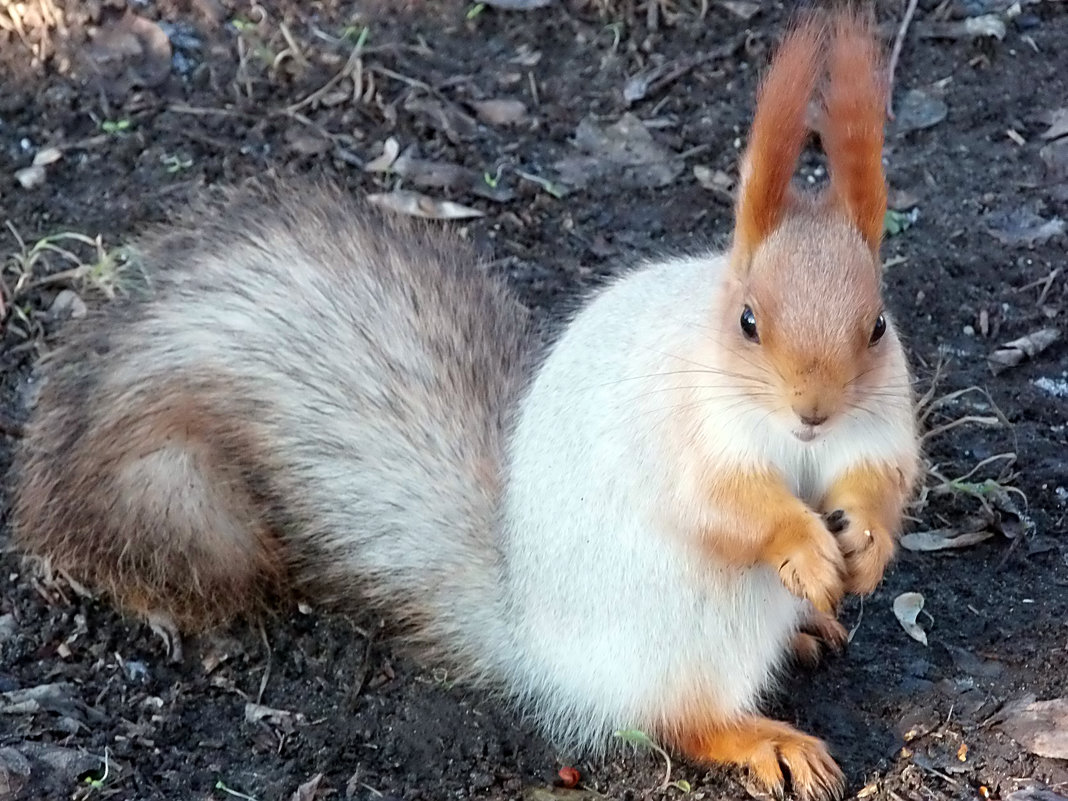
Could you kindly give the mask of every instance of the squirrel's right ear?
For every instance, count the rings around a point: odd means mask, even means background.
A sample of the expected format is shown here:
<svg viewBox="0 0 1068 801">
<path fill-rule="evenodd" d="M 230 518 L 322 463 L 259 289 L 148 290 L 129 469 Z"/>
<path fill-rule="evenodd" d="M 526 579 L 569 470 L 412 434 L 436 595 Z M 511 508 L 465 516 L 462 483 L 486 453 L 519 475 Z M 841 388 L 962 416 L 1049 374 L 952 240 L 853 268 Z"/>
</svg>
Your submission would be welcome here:
<svg viewBox="0 0 1068 801">
<path fill-rule="evenodd" d="M 778 226 L 789 199 L 790 184 L 808 131 L 807 110 L 823 66 L 822 51 L 825 40 L 824 27 L 811 17 L 802 21 L 787 34 L 777 52 L 759 91 L 749 142 L 741 163 L 732 256 L 733 263 L 738 266 L 747 265 L 754 250 Z"/>
</svg>

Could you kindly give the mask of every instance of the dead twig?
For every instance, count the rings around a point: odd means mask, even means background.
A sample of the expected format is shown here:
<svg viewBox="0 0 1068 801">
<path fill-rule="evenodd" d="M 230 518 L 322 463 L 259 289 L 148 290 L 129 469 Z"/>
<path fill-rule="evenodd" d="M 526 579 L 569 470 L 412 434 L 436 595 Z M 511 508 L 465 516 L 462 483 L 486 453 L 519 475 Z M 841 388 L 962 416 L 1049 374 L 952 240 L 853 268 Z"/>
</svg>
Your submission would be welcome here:
<svg viewBox="0 0 1068 801">
<path fill-rule="evenodd" d="M 361 32 L 344 66 L 321 87 L 310 94 L 302 100 L 283 109 L 285 113 L 291 115 L 303 108 L 317 101 L 323 97 L 346 77 L 351 77 L 358 88 L 362 85 L 362 75 L 363 67 L 361 58 L 363 54 L 363 48 L 369 33 L 369 29 L 365 27 Z"/>
<path fill-rule="evenodd" d="M 887 66 L 887 94 L 886 104 L 887 117 L 891 120 L 895 119 L 892 101 L 894 80 L 897 64 L 903 47 L 903 43 L 917 7 L 918 0 L 909 0 L 904 16 L 897 32 Z"/>
</svg>

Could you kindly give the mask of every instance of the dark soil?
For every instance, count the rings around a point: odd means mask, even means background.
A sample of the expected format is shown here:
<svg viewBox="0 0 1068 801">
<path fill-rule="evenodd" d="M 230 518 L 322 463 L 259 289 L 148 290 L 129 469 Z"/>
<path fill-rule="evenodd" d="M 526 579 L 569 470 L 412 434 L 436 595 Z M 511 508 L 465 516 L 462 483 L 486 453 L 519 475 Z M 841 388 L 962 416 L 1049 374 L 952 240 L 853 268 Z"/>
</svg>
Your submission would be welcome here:
<svg viewBox="0 0 1068 801">
<path fill-rule="evenodd" d="M 49 233 L 73 231 L 101 237 L 109 249 L 205 187 L 267 173 L 323 175 L 360 194 L 394 188 L 396 176 L 362 170 L 390 135 L 429 158 L 488 174 L 510 198 L 498 203 L 458 186 L 422 190 L 487 212 L 483 219 L 442 223 L 465 231 L 533 306 L 553 316 L 582 290 L 637 259 L 724 242 L 731 222 L 729 194 L 701 187 L 694 166 L 734 173 L 758 74 L 787 16 L 769 3 L 747 22 L 713 1 L 705 18 L 650 19 L 645 2 L 618 0 L 606 14 L 572 1 L 528 13 L 482 10 L 455 3 L 271 2 L 257 10 L 225 0 L 130 0 L 130 12 L 160 23 L 175 51 L 153 57 L 150 33 L 120 35 L 123 0 L 69 1 L 49 24 L 50 1 L 0 4 L 0 207 L 27 247 Z M 949 116 L 931 127 L 887 137 L 890 186 L 920 212 L 915 224 L 886 243 L 888 303 L 905 335 L 922 393 L 942 364 L 936 395 L 980 386 L 931 413 L 931 427 L 968 415 L 1005 417 L 1002 425 L 965 424 L 930 439 L 927 450 L 939 475 L 955 479 L 998 453 L 1016 456 L 980 466 L 974 479 L 996 479 L 1027 497 L 987 491 L 984 500 L 935 492 L 917 512 L 916 528 L 986 528 L 996 535 L 962 551 L 903 554 L 873 597 L 846 607 L 843 620 L 857 631 L 847 654 L 788 680 L 769 710 L 828 740 L 848 775 L 850 792 L 875 800 L 1001 798 L 1028 784 L 1068 789 L 1068 762 L 1034 756 L 999 729 L 995 712 L 1028 692 L 1043 700 L 1068 695 L 1067 400 L 1049 391 L 1068 376 L 1068 351 L 1062 342 L 995 376 L 985 360 L 1001 343 L 1065 321 L 1065 237 L 1007 245 L 988 231 L 1017 209 L 1068 219 L 1067 161 L 1041 157 L 1049 111 L 1068 106 L 1068 3 L 1026 2 L 1002 39 L 927 38 L 934 24 L 1001 3 L 923 3 L 903 50 L 894 96 L 916 87 L 945 100 Z M 60 582 L 43 582 L 7 551 L 0 558 L 0 797 L 28 798 L 217 799 L 232 797 L 216 783 L 259 799 L 286 799 L 319 773 L 318 798 L 514 798 L 554 782 L 560 766 L 575 765 L 586 784 L 613 798 L 682 797 L 680 786 L 660 790 L 664 763 L 647 751 L 579 762 L 555 751 L 505 709 L 398 654 L 378 623 L 292 609 L 267 624 L 185 643 L 185 661 L 171 665 L 151 631 Z M 627 110 L 621 91 L 629 76 L 658 65 L 691 67 L 628 108 L 684 165 L 677 178 L 655 188 L 643 174 L 618 170 L 560 198 L 518 173 L 554 178 L 553 163 L 576 152 L 571 138 L 586 115 L 611 124 Z M 72 287 L 89 303 L 105 302 L 90 282 L 60 282 L 27 289 L 13 260 L 5 268 L 1 426 L 4 463 L 24 411 L 21 399 L 30 366 L 61 321 L 59 291 Z M 693 798 L 745 797 L 745 776 L 682 764 L 671 777 L 689 782 Z M 924 593 L 929 646 L 910 639 L 894 619 L 891 601 L 905 590 Z M 370 26 L 359 89 L 347 77 L 316 101 L 285 114 L 343 69 L 361 25 Z M 512 126 L 477 121 L 472 103 L 501 97 L 525 102 L 527 118 Z M 50 144 L 64 150 L 38 186 L 23 189 L 13 175 Z M 53 252 L 34 265 L 34 279 L 72 265 Z M 891 34 L 906 4 L 879 8 Z M 275 59 L 287 48 L 286 32 L 303 57 Z M 3 231 L 3 253 L 20 250 L 13 234 Z M 37 703 L 13 705 L 35 687 Z M 282 711 L 258 716 L 250 702 Z M 67 243 L 84 260 L 91 249 Z"/>
</svg>

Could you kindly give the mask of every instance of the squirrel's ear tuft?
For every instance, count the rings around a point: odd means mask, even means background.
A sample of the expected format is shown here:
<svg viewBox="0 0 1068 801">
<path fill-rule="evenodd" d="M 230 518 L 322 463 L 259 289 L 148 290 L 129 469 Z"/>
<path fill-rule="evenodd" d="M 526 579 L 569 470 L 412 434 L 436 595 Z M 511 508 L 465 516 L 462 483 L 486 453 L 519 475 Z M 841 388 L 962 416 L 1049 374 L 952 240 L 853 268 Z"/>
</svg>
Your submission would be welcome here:
<svg viewBox="0 0 1068 801">
<path fill-rule="evenodd" d="M 790 184 L 808 131 L 807 110 L 823 66 L 822 50 L 825 42 L 825 28 L 815 17 L 809 17 L 796 24 L 782 41 L 759 91 L 749 142 L 741 163 L 733 247 L 735 259 L 746 264 L 753 251 L 779 224 L 789 197 Z"/>
<path fill-rule="evenodd" d="M 831 190 L 830 197 L 854 224 L 874 251 L 878 250 L 883 235 L 887 196 L 882 160 L 887 93 L 880 48 L 875 37 L 872 24 L 851 11 L 837 14 L 832 25 L 829 53 L 828 81 L 823 93 L 824 116 L 820 131 L 823 148 L 827 156 Z"/>
</svg>

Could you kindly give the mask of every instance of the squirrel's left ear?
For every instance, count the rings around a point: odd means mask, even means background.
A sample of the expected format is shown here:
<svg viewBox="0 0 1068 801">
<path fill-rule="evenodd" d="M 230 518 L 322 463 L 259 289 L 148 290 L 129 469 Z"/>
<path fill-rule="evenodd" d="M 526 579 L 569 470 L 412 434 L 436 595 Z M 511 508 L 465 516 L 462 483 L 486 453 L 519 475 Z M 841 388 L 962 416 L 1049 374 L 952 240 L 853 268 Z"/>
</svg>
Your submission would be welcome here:
<svg viewBox="0 0 1068 801">
<path fill-rule="evenodd" d="M 824 30 L 816 18 L 809 16 L 791 29 L 782 42 L 761 85 L 747 147 L 741 163 L 739 192 L 736 206 L 733 251 L 735 265 L 746 265 L 754 251 L 779 224 L 790 200 L 790 184 L 807 133 L 806 112 L 823 63 Z"/>
<path fill-rule="evenodd" d="M 830 200 L 840 208 L 859 230 L 873 251 L 878 251 L 883 236 L 887 194 L 882 158 L 887 93 L 880 50 L 871 25 L 851 12 L 840 12 L 833 21 L 828 60 L 828 80 L 823 93 L 824 116 L 820 132 L 830 174 Z"/>
</svg>

